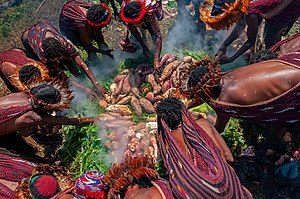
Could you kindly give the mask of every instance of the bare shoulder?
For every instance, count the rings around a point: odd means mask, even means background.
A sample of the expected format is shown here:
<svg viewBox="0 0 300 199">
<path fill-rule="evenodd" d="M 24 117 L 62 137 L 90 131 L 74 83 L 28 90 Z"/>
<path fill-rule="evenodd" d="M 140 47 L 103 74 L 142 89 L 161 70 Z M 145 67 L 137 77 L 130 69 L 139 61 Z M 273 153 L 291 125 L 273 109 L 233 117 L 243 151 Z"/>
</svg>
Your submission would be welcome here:
<svg viewBox="0 0 300 199">
<path fill-rule="evenodd" d="M 126 195 L 124 199 L 135 199 L 139 198 L 144 199 L 161 199 L 163 198 L 160 193 L 158 189 L 155 187 L 150 187 L 152 188 L 148 188 L 140 189 L 136 191 L 131 192 Z"/>
</svg>

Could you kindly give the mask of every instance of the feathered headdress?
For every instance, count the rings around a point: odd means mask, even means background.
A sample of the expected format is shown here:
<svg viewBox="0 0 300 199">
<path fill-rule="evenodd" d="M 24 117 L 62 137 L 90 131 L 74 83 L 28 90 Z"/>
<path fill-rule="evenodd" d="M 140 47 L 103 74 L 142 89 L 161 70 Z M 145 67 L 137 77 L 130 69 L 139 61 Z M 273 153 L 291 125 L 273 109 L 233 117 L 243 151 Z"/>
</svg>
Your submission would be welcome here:
<svg viewBox="0 0 300 199">
<path fill-rule="evenodd" d="M 32 105 L 35 109 L 40 110 L 45 110 L 50 112 L 55 111 L 59 111 L 64 109 L 69 108 L 70 104 L 74 97 L 71 90 L 69 90 L 68 85 L 62 81 L 57 79 L 53 79 L 50 81 L 41 81 L 33 79 L 31 82 L 28 86 L 29 90 L 29 95 L 32 100 Z M 41 85 L 42 84 L 48 84 L 54 87 L 60 94 L 60 100 L 56 103 L 55 104 L 47 103 L 41 100 L 36 98 L 35 96 L 31 94 L 32 89 L 37 86 Z"/>
<path fill-rule="evenodd" d="M 19 67 L 17 73 L 10 76 L 9 77 L 9 78 L 14 86 L 20 91 L 24 91 L 28 89 L 28 86 L 24 84 L 20 81 L 19 74 L 19 70 L 23 67 Z M 49 75 L 49 71 L 46 67 L 46 66 L 41 63 L 37 62 L 31 62 L 33 63 L 28 63 L 24 66 L 31 65 L 32 65 L 37 68 L 38 68 L 41 74 L 41 79 L 44 80 L 48 80 L 50 79 Z M 38 77 L 34 77 L 32 78 L 36 78 Z"/>
<path fill-rule="evenodd" d="M 103 183 L 104 187 L 109 190 L 107 198 L 112 199 L 117 198 L 117 195 L 122 193 L 126 191 L 129 186 L 133 186 L 135 181 L 140 181 L 143 179 L 156 180 L 160 175 L 153 169 L 155 164 L 153 159 L 149 157 L 141 157 L 135 158 L 128 156 L 121 164 L 117 163 L 113 164 L 112 168 L 108 170 L 108 173 L 104 176 Z"/>
<path fill-rule="evenodd" d="M 209 26 L 214 29 L 220 30 L 221 29 L 227 29 L 234 23 L 240 20 L 240 18 L 248 12 L 248 7 L 251 0 L 237 0 L 233 3 L 226 3 L 225 2 L 224 7 L 217 8 L 222 10 L 223 12 L 220 14 L 216 16 L 212 16 L 211 13 L 214 6 L 214 0 L 205 0 L 205 1 L 201 3 L 200 10 L 200 16 L 201 20 Z"/>
<path fill-rule="evenodd" d="M 129 23 L 137 23 L 141 21 L 144 17 L 146 13 L 145 2 L 145 1 L 143 2 L 140 0 L 135 1 L 141 6 L 141 12 L 134 16 L 131 16 L 135 18 L 133 19 L 126 17 L 125 17 L 124 13 L 124 9 L 126 5 L 126 3 L 121 9 L 120 14 L 123 21 Z"/>
<path fill-rule="evenodd" d="M 112 13 L 110 8 L 107 5 L 107 4 L 101 2 L 100 4 L 104 7 L 105 7 L 106 11 L 103 16 L 102 16 L 100 20 L 104 19 L 106 17 L 108 18 L 104 21 L 97 23 L 95 23 L 87 19 L 88 22 L 91 26 L 96 27 L 103 27 L 107 26 L 110 22 L 112 17 Z"/>
</svg>

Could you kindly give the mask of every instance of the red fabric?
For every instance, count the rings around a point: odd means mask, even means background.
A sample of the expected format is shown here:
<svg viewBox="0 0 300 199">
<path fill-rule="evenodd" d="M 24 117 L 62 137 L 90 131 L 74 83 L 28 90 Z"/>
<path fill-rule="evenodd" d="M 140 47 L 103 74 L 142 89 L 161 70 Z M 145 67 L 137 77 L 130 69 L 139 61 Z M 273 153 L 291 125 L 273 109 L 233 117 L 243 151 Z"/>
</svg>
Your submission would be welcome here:
<svg viewBox="0 0 300 199">
<path fill-rule="evenodd" d="M 3 123 L 15 117 L 20 116 L 20 115 L 29 111 L 33 109 L 32 108 L 30 105 L 25 105 L 23 106 L 16 106 L 4 107 L 0 107 L 0 123 Z"/>
<path fill-rule="evenodd" d="M 275 52 L 279 51 L 281 46 L 286 43 L 293 40 L 300 40 L 300 32 L 298 33 L 297 33 L 277 43 L 268 49 L 270 51 Z"/>
<path fill-rule="evenodd" d="M 222 158 L 219 149 L 207 134 L 196 122 L 188 112 L 187 110 L 182 110 L 182 129 L 185 142 L 194 158 L 192 158 L 185 153 L 173 137 L 171 131 L 162 119 L 158 118 L 158 141 L 160 152 L 162 155 L 169 174 L 169 181 L 171 185 L 174 197 L 183 199 L 194 198 L 205 198 L 209 199 L 214 198 L 218 199 L 225 198 L 237 198 L 241 199 L 246 198 L 252 198 L 250 192 L 242 186 L 234 171 Z M 201 156 L 204 164 L 200 165 L 195 164 L 195 158 L 196 160 Z M 202 167 L 207 167 L 209 172 L 203 172 L 204 168 Z"/>
<path fill-rule="evenodd" d="M 60 26 L 63 25 L 68 26 L 68 28 L 76 30 L 76 29 L 85 27 L 88 24 L 86 16 L 86 13 L 83 12 L 80 7 L 87 9 L 88 9 L 91 7 L 91 3 L 88 3 L 82 0 L 69 0 L 63 7 L 59 18 Z"/>
<path fill-rule="evenodd" d="M 166 199 L 174 199 L 174 197 L 172 193 L 172 189 L 169 182 L 167 180 L 160 178 L 159 178 L 153 183 L 157 185 L 158 185 L 160 190 Z"/>
<path fill-rule="evenodd" d="M 279 13 L 277 14 L 272 18 L 267 20 L 268 23 L 279 26 L 283 24 L 287 24 L 288 22 L 296 20 L 300 15 L 300 1 L 298 0 L 293 0 L 293 2 L 292 2 Z M 271 11 L 279 5 L 279 4 L 283 4 L 286 0 L 256 0 L 251 2 L 250 2 L 249 6 L 248 13 L 256 13 L 260 15 L 264 18 L 264 14 Z"/>
<path fill-rule="evenodd" d="M 27 39 L 29 44 L 34 52 L 38 56 L 42 63 L 46 64 L 47 62 L 47 58 L 46 58 L 42 48 L 42 43 L 45 39 L 46 37 L 46 33 L 48 32 L 52 33 L 55 37 L 63 46 L 68 56 L 74 59 L 78 54 L 78 53 L 72 43 L 60 34 L 57 29 L 50 25 L 47 21 L 43 20 L 41 20 L 32 26 L 28 31 L 28 35 Z"/>
<path fill-rule="evenodd" d="M 19 182 L 24 178 L 26 178 L 30 177 L 33 169 L 36 165 L 34 163 L 21 159 L 21 158 L 0 154 L 0 179 L 1 179 L 14 182 Z M 0 198 L 10 199 L 14 199 L 16 198 L 14 195 L 14 190 L 9 189 L 7 186 L 2 183 L 0 183 Z"/>
<path fill-rule="evenodd" d="M 300 105 L 299 101 L 300 91 L 300 82 L 289 90 L 277 97 L 263 102 L 251 105 L 241 105 L 229 103 L 222 102 L 212 99 L 205 100 L 214 108 L 215 112 L 216 111 L 220 114 L 242 119 L 246 119 L 250 121 L 266 123 L 283 123 L 287 122 L 292 123 L 300 121 Z M 288 54 L 280 58 L 279 62 L 285 61 L 297 64 L 298 65 L 292 65 L 300 70 L 300 55 L 299 51 L 293 54 Z M 271 61 L 275 62 L 278 60 L 273 60 Z"/>
<path fill-rule="evenodd" d="M 28 59 L 23 51 L 14 49 L 13 49 L 0 53 L 0 63 L 2 64 L 4 62 L 9 62 L 15 65 L 19 65 L 21 66 L 26 64 L 31 61 Z"/>
<path fill-rule="evenodd" d="M 146 12 L 147 15 L 151 15 L 151 14 L 155 13 L 159 21 L 160 20 L 163 18 L 163 13 L 162 4 L 161 0 L 142 0 L 140 1 L 144 4 Z M 125 0 L 122 2 L 121 9 L 122 11 L 126 5 L 127 4 L 136 0 Z"/>
<path fill-rule="evenodd" d="M 13 49 L 0 53 L 0 76 L 3 80 L 7 87 L 11 92 L 19 92 L 19 90 L 13 85 L 8 77 L 3 73 L 2 68 L 2 63 L 5 62 L 9 62 L 15 65 L 20 66 L 26 65 L 26 64 L 31 61 L 28 59 L 23 51 L 14 49 Z M 0 117 L 1 119 L 1 115 Z"/>
</svg>

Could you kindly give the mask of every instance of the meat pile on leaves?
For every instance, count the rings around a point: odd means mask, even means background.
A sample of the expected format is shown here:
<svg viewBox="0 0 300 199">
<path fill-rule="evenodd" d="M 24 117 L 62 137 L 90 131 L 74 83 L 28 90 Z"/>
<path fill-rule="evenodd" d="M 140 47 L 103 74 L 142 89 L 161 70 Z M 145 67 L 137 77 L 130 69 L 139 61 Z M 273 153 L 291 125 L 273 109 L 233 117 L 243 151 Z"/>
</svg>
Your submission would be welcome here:
<svg viewBox="0 0 300 199">
<path fill-rule="evenodd" d="M 197 61 L 189 56 L 184 57 L 182 61 L 178 61 L 176 55 L 165 54 L 162 58 L 160 64 L 164 70 L 159 74 L 153 74 L 153 71 L 148 64 L 141 64 L 135 69 L 126 69 L 115 77 L 114 82 L 110 86 L 111 95 L 107 96 L 106 99 L 100 100 L 100 106 L 106 108 L 106 111 L 111 112 L 118 113 L 125 116 L 133 115 L 133 111 L 138 116 L 142 115 L 144 111 L 148 113 L 155 113 L 155 107 L 157 103 L 165 98 L 172 96 L 180 98 L 184 101 L 189 99 L 189 93 L 186 86 L 186 81 L 192 68 L 197 67 Z"/>
</svg>

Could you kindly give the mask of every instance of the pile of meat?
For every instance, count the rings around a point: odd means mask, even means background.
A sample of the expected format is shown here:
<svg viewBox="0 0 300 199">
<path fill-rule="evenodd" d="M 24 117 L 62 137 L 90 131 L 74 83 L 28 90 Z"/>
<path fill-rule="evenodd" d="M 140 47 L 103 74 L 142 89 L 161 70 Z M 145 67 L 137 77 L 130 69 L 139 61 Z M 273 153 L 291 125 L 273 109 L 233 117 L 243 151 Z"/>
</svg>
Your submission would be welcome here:
<svg viewBox="0 0 300 199">
<path fill-rule="evenodd" d="M 186 84 L 187 78 L 193 68 L 197 66 L 197 61 L 189 56 L 184 57 L 182 61 L 178 61 L 175 55 L 166 54 L 162 58 L 160 63 L 163 67 L 161 74 L 154 73 L 150 66 L 146 64 L 141 64 L 135 69 L 126 69 L 115 77 L 114 82 L 110 85 L 111 95 L 107 96 L 106 99 L 100 101 L 100 106 L 106 108 L 106 111 L 120 114 L 126 116 L 132 115 L 133 111 L 137 116 L 141 116 L 144 111 L 148 113 L 154 113 L 156 104 L 165 98 L 172 96 L 182 98 L 181 94 L 185 93 L 185 94 L 189 93 Z"/>
</svg>

